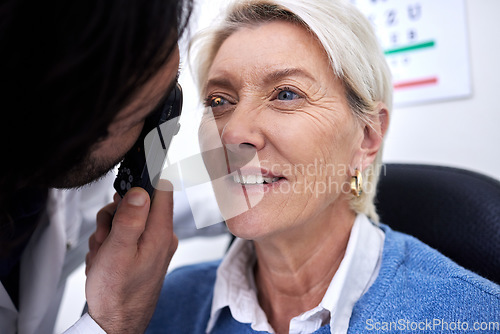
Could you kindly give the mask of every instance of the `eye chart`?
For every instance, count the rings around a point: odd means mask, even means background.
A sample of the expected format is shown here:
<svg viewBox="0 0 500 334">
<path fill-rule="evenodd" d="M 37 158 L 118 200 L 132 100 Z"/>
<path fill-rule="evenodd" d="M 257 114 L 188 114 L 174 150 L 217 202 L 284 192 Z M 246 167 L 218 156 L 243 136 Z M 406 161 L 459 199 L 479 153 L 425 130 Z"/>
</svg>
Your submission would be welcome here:
<svg viewBox="0 0 500 334">
<path fill-rule="evenodd" d="M 351 0 L 369 19 L 373 24 L 392 72 L 394 89 L 394 106 L 400 106 L 461 98 L 471 96 L 470 70 L 467 37 L 465 0 Z"/>
</svg>

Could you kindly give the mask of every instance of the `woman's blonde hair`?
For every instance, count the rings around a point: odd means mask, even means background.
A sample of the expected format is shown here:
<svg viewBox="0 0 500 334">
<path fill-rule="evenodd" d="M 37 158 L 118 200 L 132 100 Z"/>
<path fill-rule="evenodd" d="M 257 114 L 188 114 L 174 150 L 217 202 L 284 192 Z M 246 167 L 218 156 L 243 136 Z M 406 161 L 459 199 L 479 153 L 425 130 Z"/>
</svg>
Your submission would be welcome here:
<svg viewBox="0 0 500 334">
<path fill-rule="evenodd" d="M 373 118 L 377 116 L 379 102 L 383 102 L 388 112 L 392 111 L 392 86 L 390 72 L 379 44 L 370 23 L 359 10 L 346 0 L 242 0 L 233 2 L 228 8 L 221 21 L 202 32 L 194 38 L 191 47 L 191 63 L 195 68 L 199 90 L 203 93 L 209 70 L 220 46 L 232 34 L 243 27 L 251 26 L 277 20 L 282 20 L 301 25 L 317 37 L 329 58 L 334 75 L 342 81 L 346 92 L 346 98 L 354 115 L 364 124 L 370 125 Z M 382 146 L 374 162 L 363 171 L 363 181 L 364 193 L 359 197 L 352 197 L 351 206 L 356 212 L 365 214 L 378 223 L 378 217 L 374 203 L 376 188 L 381 168 Z"/>
</svg>

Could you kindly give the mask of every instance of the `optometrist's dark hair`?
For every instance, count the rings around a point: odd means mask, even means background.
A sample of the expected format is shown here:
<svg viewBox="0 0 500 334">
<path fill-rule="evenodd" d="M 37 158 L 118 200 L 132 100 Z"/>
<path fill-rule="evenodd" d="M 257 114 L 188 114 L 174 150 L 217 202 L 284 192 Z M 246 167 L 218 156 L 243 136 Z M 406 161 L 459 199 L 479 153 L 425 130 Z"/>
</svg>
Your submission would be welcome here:
<svg viewBox="0 0 500 334">
<path fill-rule="evenodd" d="M 87 155 L 91 146 L 106 136 L 108 127 L 117 113 L 127 105 L 133 96 L 160 68 L 174 49 L 177 41 L 185 30 L 192 11 L 192 0 L 66 0 L 54 1 L 32 0 L 0 0 L 0 165 L 0 204 L 18 190 L 28 186 L 50 186 L 52 181 L 82 161 Z"/>
</svg>

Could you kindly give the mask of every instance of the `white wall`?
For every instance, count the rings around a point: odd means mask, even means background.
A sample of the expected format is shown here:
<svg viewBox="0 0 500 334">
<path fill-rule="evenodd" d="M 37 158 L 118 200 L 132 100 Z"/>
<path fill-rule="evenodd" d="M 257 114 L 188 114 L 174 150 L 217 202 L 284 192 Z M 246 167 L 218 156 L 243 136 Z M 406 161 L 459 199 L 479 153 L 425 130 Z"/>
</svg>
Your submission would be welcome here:
<svg viewBox="0 0 500 334">
<path fill-rule="evenodd" d="M 500 95 L 500 63 L 498 55 L 500 54 L 500 23 L 497 16 L 500 11 L 500 0 L 466 0 L 468 23 L 472 86 L 473 94 L 471 98 L 446 102 L 398 108 L 394 110 L 386 142 L 384 157 L 385 162 L 404 162 L 438 164 L 459 167 L 479 171 L 500 180 L 500 107 L 497 99 Z"/>
</svg>

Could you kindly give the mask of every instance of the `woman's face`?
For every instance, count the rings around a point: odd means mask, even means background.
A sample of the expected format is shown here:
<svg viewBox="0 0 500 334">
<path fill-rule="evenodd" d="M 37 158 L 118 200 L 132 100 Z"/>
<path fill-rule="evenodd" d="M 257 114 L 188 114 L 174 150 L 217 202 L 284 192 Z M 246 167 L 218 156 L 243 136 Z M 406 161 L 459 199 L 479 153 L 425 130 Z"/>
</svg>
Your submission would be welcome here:
<svg viewBox="0 0 500 334">
<path fill-rule="evenodd" d="M 253 208 L 235 216 L 229 213 L 226 221 L 231 232 L 242 238 L 257 239 L 294 231 L 298 233 L 304 228 L 319 229 L 333 219 L 352 212 L 349 207 L 349 182 L 355 168 L 359 168 L 363 155 L 364 129 L 349 109 L 342 83 L 334 76 L 326 54 L 317 40 L 302 27 L 286 22 L 277 21 L 247 28 L 241 28 L 223 42 L 209 71 L 205 94 L 207 110 L 200 125 L 200 136 L 202 148 L 211 146 L 208 128 L 216 128 L 225 149 L 225 157 L 217 159 L 206 156 L 205 162 L 211 176 L 233 173 L 214 186 L 218 202 L 227 208 L 237 204 L 237 194 L 244 194 L 247 204 Z"/>
</svg>

